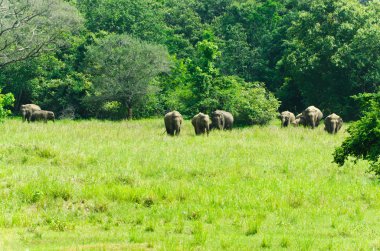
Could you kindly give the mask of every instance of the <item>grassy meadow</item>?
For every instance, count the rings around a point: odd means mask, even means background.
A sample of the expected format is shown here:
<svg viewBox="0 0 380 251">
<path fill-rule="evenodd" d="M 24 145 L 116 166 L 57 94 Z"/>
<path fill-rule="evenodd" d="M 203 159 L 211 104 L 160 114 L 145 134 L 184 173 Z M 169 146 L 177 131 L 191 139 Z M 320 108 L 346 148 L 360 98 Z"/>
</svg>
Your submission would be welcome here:
<svg viewBox="0 0 380 251">
<path fill-rule="evenodd" d="M 92 121 L 62 121 L 30 124 L 22 123 L 20 119 L 9 119 L 0 125 L 0 250 L 246 250 L 266 249 L 315 250 L 380 250 L 380 182 L 372 175 L 366 172 L 367 162 L 349 163 L 342 167 L 332 163 L 332 152 L 343 140 L 346 135 L 342 130 L 338 135 L 327 135 L 321 126 L 315 130 L 300 128 L 279 128 L 279 120 L 266 127 L 253 126 L 226 132 L 212 131 L 209 137 L 201 136 L 196 137 L 189 121 L 185 122 L 181 136 L 171 137 L 164 135 L 163 119 L 114 122 Z"/>
</svg>

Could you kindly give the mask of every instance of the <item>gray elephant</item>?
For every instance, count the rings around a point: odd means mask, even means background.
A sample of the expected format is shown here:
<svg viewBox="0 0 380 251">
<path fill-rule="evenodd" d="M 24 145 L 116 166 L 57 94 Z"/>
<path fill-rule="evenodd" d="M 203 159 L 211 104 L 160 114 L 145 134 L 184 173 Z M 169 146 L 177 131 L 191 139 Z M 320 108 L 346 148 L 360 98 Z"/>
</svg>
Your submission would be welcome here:
<svg viewBox="0 0 380 251">
<path fill-rule="evenodd" d="M 211 125 L 211 129 L 227 130 L 232 130 L 234 119 L 232 114 L 228 112 L 221 110 L 217 110 L 213 112 L 211 116 L 212 123 Z"/>
<path fill-rule="evenodd" d="M 46 124 L 48 120 L 55 122 L 55 117 L 54 112 L 50 111 L 40 110 L 32 113 L 31 117 L 31 121 L 33 122 L 38 121 L 44 121 Z"/>
<path fill-rule="evenodd" d="M 306 126 L 310 126 L 313 130 L 316 127 L 318 127 L 319 123 L 321 120 L 323 116 L 323 114 L 319 109 L 314 106 L 310 106 L 304 110 L 302 114 L 305 120 Z"/>
<path fill-rule="evenodd" d="M 325 118 L 324 122 L 325 126 L 324 130 L 331 134 L 336 134 L 341 128 L 343 124 L 343 122 L 342 118 L 334 113 Z"/>
<path fill-rule="evenodd" d="M 300 125 L 306 126 L 306 122 L 304 117 L 303 116 L 301 112 L 300 114 L 298 114 L 295 118 L 294 122 L 292 124 L 297 127 Z"/>
<path fill-rule="evenodd" d="M 23 123 L 24 122 L 27 120 L 29 123 L 31 119 L 31 117 L 33 112 L 38 111 L 42 110 L 41 109 L 38 105 L 32 104 L 24 104 L 26 105 L 21 105 L 20 111 L 21 111 Z"/>
<path fill-rule="evenodd" d="M 198 114 L 194 116 L 191 122 L 195 130 L 195 134 L 198 135 L 207 133 L 208 136 L 210 129 L 211 122 L 212 123 L 208 115 L 202 113 L 198 113 Z"/>
<path fill-rule="evenodd" d="M 181 134 L 180 133 L 181 127 L 183 120 L 182 115 L 177 111 L 171 111 L 173 112 L 169 112 L 165 115 L 164 120 L 167 134 L 172 136 Z"/>
<path fill-rule="evenodd" d="M 294 124 L 295 120 L 295 115 L 292 113 L 288 111 L 283 111 L 285 112 L 282 112 L 279 116 L 281 120 L 281 127 L 287 127 L 291 124 Z"/>
</svg>

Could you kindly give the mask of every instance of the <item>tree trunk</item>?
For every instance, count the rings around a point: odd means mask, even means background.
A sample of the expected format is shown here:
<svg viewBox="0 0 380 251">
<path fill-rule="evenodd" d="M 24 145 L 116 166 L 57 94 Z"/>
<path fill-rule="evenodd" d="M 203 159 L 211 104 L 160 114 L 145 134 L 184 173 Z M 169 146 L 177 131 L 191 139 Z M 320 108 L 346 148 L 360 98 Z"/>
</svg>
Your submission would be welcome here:
<svg viewBox="0 0 380 251">
<path fill-rule="evenodd" d="M 130 107 L 128 107 L 128 110 L 127 119 L 130 120 L 132 119 L 132 108 Z"/>
</svg>

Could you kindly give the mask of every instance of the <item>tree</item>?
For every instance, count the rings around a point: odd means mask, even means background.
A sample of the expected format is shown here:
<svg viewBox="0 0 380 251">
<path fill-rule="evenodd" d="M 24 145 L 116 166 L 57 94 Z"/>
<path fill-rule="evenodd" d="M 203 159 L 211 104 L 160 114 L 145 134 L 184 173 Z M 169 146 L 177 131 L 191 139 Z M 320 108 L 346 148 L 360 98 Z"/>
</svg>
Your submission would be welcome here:
<svg viewBox="0 0 380 251">
<path fill-rule="evenodd" d="M 370 161 L 371 165 L 371 169 L 370 170 L 375 172 L 375 174 L 380 175 L 380 116 L 379 118 L 380 110 L 380 92 L 373 94 L 363 94 L 356 97 L 361 103 L 364 110 L 363 115 L 360 120 L 352 124 L 348 129 L 349 137 L 345 139 L 341 146 L 337 148 L 334 153 L 334 161 L 340 165 L 345 163 L 349 156 L 351 156 L 357 159 L 362 159 Z"/>
<path fill-rule="evenodd" d="M 161 73 L 169 72 L 169 56 L 166 49 L 161 46 L 147 43 L 127 35 L 121 35 L 113 34 L 99 40 L 97 44 L 88 47 L 86 58 L 88 65 L 88 72 L 92 74 L 95 91 L 95 95 L 91 98 L 103 101 L 119 101 L 124 107 L 128 109 L 128 119 L 132 119 L 132 110 L 151 90 L 149 83 L 157 76 Z"/>
<path fill-rule="evenodd" d="M 66 33 L 76 31 L 80 26 L 82 20 L 75 8 L 67 3 L 60 0 L 0 0 L 0 68 L 12 63 L 24 60 L 38 55 L 44 51 L 52 49 L 61 44 L 64 40 Z"/>
<path fill-rule="evenodd" d="M 201 19 L 194 9 L 194 1 L 189 0 L 183 1 L 169 0 L 164 2 L 167 9 L 165 13 L 165 22 L 168 27 L 168 33 L 166 37 L 166 44 L 170 53 L 175 54 L 179 58 L 184 58 L 193 56 L 194 52 L 195 52 L 194 48 L 197 43 L 202 39 L 202 33 L 205 27 L 202 23 Z"/>
<path fill-rule="evenodd" d="M 223 73 L 231 75 L 237 75 L 247 81 L 258 81 L 265 82 L 268 87 L 274 90 L 279 86 L 279 80 L 275 65 L 280 58 L 283 50 L 281 45 L 284 33 L 284 29 L 282 29 L 284 16 L 287 12 L 281 0 L 271 0 L 263 1 L 257 0 L 255 1 L 235 1 L 227 7 L 225 13 L 215 20 L 214 29 L 221 40 L 220 46 L 223 57 L 218 63 Z"/>
</svg>

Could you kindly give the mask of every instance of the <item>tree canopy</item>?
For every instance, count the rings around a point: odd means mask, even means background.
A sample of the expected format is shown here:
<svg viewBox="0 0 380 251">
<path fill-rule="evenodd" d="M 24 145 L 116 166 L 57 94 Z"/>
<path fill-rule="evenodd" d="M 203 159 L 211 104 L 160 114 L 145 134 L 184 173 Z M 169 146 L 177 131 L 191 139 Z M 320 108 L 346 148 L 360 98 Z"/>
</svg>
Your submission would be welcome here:
<svg viewBox="0 0 380 251">
<path fill-rule="evenodd" d="M 65 36 L 69 33 L 75 32 L 80 28 L 82 21 L 78 11 L 72 6 L 60 0 L 0 0 L 0 68 L 12 63 L 28 59 L 39 55 L 46 50 L 54 50 L 58 45 L 62 45 L 66 40 Z"/>
<path fill-rule="evenodd" d="M 93 80 L 95 92 L 92 98 L 108 101 L 119 101 L 123 107 L 128 108 L 128 118 L 132 119 L 132 108 L 141 101 L 151 90 L 149 83 L 161 73 L 169 72 L 169 56 L 166 49 L 162 46 L 154 45 L 135 39 L 128 35 L 121 35 L 113 34 L 100 39 L 96 44 L 89 46 L 86 56 L 86 60 L 88 63 L 88 71 L 93 76 Z"/>
</svg>

